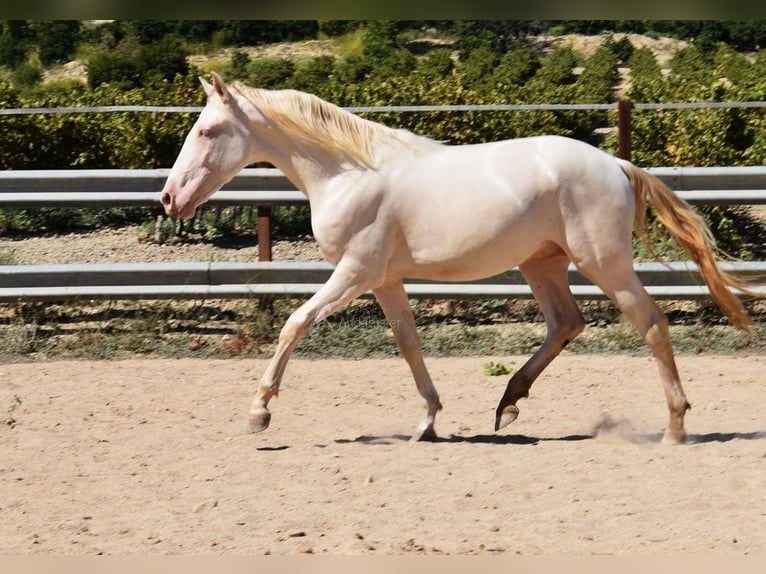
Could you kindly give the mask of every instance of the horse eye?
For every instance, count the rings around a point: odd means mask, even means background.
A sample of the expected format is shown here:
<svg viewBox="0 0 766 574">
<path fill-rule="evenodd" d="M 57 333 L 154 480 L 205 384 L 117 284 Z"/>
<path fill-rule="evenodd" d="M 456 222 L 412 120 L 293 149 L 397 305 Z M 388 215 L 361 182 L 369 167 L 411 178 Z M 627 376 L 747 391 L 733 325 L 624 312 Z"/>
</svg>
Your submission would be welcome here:
<svg viewBox="0 0 766 574">
<path fill-rule="evenodd" d="M 210 130 L 206 128 L 203 128 L 199 130 L 199 136 L 205 138 L 209 138 L 210 136 Z"/>
</svg>

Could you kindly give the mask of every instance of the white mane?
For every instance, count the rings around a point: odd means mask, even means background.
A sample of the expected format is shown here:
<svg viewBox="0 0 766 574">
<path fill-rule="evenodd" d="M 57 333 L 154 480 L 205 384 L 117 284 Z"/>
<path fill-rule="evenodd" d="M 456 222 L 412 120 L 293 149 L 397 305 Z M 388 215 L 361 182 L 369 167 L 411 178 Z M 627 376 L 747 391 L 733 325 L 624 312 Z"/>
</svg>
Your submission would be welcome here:
<svg viewBox="0 0 766 574">
<path fill-rule="evenodd" d="M 376 168 L 376 150 L 381 146 L 399 145 L 415 151 L 420 143 L 438 144 L 438 142 L 402 129 L 394 129 L 355 115 L 314 95 L 295 90 L 269 90 L 253 88 L 235 81 L 231 86 L 274 122 L 290 137 L 321 148 L 342 161 L 371 168 Z"/>
</svg>

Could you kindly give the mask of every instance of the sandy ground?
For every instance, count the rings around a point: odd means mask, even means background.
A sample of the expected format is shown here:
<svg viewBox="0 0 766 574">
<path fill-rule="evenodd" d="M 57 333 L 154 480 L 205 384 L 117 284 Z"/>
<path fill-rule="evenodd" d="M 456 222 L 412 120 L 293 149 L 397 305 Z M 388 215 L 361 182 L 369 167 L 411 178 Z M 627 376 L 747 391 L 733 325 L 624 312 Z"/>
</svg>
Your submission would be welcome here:
<svg viewBox="0 0 766 574">
<path fill-rule="evenodd" d="M 516 423 L 499 433 L 493 433 L 494 410 L 507 378 L 483 376 L 482 365 L 492 359 L 520 366 L 523 357 L 432 358 L 427 361 L 445 407 L 437 420 L 440 442 L 411 444 L 407 440 L 420 415 L 420 405 L 404 361 L 395 358 L 352 361 L 293 359 L 280 396 L 272 401 L 273 423 L 264 434 L 245 434 L 246 411 L 265 360 L 132 360 L 117 362 L 50 362 L 0 365 L 0 554 L 381 554 L 676 554 L 681 555 L 766 553 L 766 356 L 681 356 L 678 361 L 693 408 L 686 419 L 691 444 L 673 447 L 659 443 L 667 414 L 652 360 L 647 356 L 588 356 L 569 353 L 556 360 L 536 384 Z"/>
</svg>

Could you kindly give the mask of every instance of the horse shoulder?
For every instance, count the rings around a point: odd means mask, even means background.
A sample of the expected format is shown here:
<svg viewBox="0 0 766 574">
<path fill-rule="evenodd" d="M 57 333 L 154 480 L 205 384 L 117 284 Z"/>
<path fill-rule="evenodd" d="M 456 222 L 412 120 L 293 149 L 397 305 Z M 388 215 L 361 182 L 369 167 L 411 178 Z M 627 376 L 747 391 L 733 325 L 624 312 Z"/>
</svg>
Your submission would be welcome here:
<svg viewBox="0 0 766 574">
<path fill-rule="evenodd" d="M 358 238 L 363 232 L 368 234 L 384 224 L 384 220 L 380 216 L 380 210 L 385 198 L 383 178 L 371 170 L 355 170 L 340 175 L 327 182 L 319 193 L 313 193 L 311 201 L 311 220 L 314 237 L 325 259 L 335 264 L 347 250 L 350 244 L 359 242 Z"/>
</svg>

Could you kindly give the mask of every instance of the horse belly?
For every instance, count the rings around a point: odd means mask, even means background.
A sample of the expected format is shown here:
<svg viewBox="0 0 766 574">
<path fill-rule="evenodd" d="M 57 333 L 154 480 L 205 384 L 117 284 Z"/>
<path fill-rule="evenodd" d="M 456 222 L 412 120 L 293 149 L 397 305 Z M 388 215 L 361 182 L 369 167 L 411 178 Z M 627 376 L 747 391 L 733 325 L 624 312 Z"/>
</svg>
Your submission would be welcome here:
<svg viewBox="0 0 766 574">
<path fill-rule="evenodd" d="M 532 255 L 545 242 L 538 242 L 527 247 L 515 245 L 501 241 L 494 241 L 489 244 L 483 245 L 473 245 L 471 249 L 460 246 L 448 253 L 444 250 L 437 252 L 413 253 L 411 258 L 399 274 L 403 277 L 444 281 L 469 281 L 487 277 L 501 273 L 519 264 Z"/>
<path fill-rule="evenodd" d="M 461 281 L 477 279 L 501 273 L 519 264 L 536 252 L 543 243 L 558 240 L 560 226 L 555 212 L 547 208 L 544 201 L 533 205 L 525 205 L 503 193 L 475 195 L 470 201 L 446 201 L 429 206 L 426 217 L 421 217 L 406 229 L 404 238 L 407 267 L 403 272 L 409 277 L 447 281 Z"/>
</svg>

